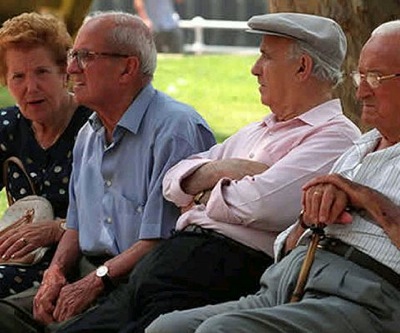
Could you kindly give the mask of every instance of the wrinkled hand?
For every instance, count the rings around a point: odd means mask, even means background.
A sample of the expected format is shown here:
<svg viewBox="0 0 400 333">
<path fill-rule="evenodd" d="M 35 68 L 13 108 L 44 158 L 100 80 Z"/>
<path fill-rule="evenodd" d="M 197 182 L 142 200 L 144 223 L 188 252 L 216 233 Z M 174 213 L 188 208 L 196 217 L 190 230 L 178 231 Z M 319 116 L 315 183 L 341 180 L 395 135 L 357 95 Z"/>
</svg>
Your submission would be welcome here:
<svg viewBox="0 0 400 333">
<path fill-rule="evenodd" d="M 306 224 L 327 224 L 340 223 L 342 224 L 351 223 L 352 219 L 351 215 L 345 209 L 352 203 L 347 192 L 340 187 L 336 186 L 335 182 L 331 181 L 337 175 L 329 175 L 327 176 L 317 177 L 303 186 L 303 194 L 302 198 L 303 210 L 303 219 Z"/>
<path fill-rule="evenodd" d="M 81 313 L 88 308 L 97 298 L 101 293 L 103 289 L 102 281 L 96 277 L 94 273 L 91 273 L 75 283 L 69 284 L 63 287 L 58 298 L 55 309 L 53 313 L 54 318 L 57 322 L 61 322 Z"/>
<path fill-rule="evenodd" d="M 367 187 L 352 181 L 343 177 L 338 174 L 329 174 L 331 175 L 320 176 L 315 178 L 302 187 L 305 189 L 308 187 L 319 184 L 331 184 L 335 186 L 339 189 L 345 192 L 350 202 L 350 205 L 357 208 L 363 209 L 367 207 L 370 199 L 367 192 L 371 190 Z"/>
<path fill-rule="evenodd" d="M 33 314 L 35 319 L 43 324 L 47 325 L 55 321 L 53 314 L 56 304 L 58 298 L 62 287 L 66 285 L 67 281 L 65 277 L 57 267 L 51 267 L 45 271 L 43 278 L 42 283 L 34 299 L 33 304 Z"/>
<path fill-rule="evenodd" d="M 201 199 L 198 201 L 202 204 L 206 205 L 209 199 L 211 194 L 211 190 L 206 190 L 203 195 Z M 195 206 L 197 205 L 195 204 L 193 200 L 189 205 L 182 207 L 180 207 L 181 213 L 182 214 L 183 214 L 188 211 Z"/>
<path fill-rule="evenodd" d="M 355 208 L 364 210 L 369 213 L 376 223 L 378 223 L 385 231 L 395 246 L 400 249 L 400 208 L 387 197 L 375 190 L 368 187 L 349 180 L 337 174 L 318 177 L 312 180 L 302 188 L 306 191 L 312 191 L 313 188 L 318 188 L 318 186 L 332 186 L 346 194 L 348 200 L 348 204 Z M 346 212 L 341 214 L 338 219 L 339 223 L 351 223 L 351 216 L 346 216 Z"/>
<path fill-rule="evenodd" d="M 62 235 L 62 231 L 57 222 L 35 222 L 22 226 L 17 229 L 12 229 L 0 237 L 0 256 L 4 259 L 15 258 L 19 258 L 40 247 L 48 246 L 58 241 Z"/>
</svg>

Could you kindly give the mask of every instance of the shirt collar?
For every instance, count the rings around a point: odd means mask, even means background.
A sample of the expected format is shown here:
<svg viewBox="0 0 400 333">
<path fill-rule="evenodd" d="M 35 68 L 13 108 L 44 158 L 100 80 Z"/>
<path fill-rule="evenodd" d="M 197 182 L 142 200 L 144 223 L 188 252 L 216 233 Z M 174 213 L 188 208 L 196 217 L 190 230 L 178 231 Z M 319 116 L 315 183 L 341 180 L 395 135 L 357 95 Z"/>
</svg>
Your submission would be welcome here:
<svg viewBox="0 0 400 333">
<path fill-rule="evenodd" d="M 318 126 L 325 123 L 335 117 L 343 114 L 340 99 L 333 99 L 318 105 L 306 112 L 298 116 L 284 122 L 285 123 L 297 121 L 299 120 L 312 126 Z M 271 113 L 267 116 L 264 119 L 263 125 L 270 127 L 272 127 L 280 122 L 277 121 L 275 115 Z"/>
<path fill-rule="evenodd" d="M 122 127 L 135 134 L 138 132 L 142 120 L 148 109 L 148 107 L 153 97 L 156 92 L 152 85 L 148 83 L 148 85 L 144 87 L 130 105 L 119 121 L 116 127 Z M 94 112 L 89 119 L 89 122 L 95 131 L 98 131 L 103 125 L 101 121 L 95 112 Z"/>
</svg>

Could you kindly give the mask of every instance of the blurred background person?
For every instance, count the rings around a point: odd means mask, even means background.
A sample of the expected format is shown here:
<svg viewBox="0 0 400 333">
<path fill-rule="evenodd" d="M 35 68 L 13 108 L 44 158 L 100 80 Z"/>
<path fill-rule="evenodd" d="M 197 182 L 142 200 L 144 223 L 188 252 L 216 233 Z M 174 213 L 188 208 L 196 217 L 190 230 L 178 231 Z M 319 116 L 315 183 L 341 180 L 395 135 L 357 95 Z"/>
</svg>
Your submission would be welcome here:
<svg viewBox="0 0 400 333">
<path fill-rule="evenodd" d="M 12 256 L 21 257 L 39 247 L 55 245 L 64 233 L 63 224 L 68 205 L 68 191 L 72 162 L 72 151 L 77 133 L 91 113 L 87 108 L 77 105 L 68 90 L 67 59 L 67 51 L 72 45 L 72 40 L 64 24 L 53 16 L 34 13 L 25 13 L 5 21 L 0 31 L 0 82 L 7 87 L 17 104 L 0 110 L 0 161 L 1 165 L 9 156 L 16 156 L 21 160 L 33 184 L 37 194 L 46 198 L 51 202 L 55 215 L 59 222 L 49 221 L 28 225 L 4 234 L 0 239 L 0 253 L 1 261 L 5 261 Z M 0 298 L 18 293 L 41 281 L 43 272 L 51 260 L 52 251 L 49 251 L 41 262 L 32 266 L 21 267 L 4 265 L 0 265 Z M 16 165 L 11 165 L 6 174 L 12 197 L 16 200 L 32 194 L 28 182 Z M 3 171 L 0 167 L 0 187 L 3 188 Z"/>
<path fill-rule="evenodd" d="M 102 11 L 108 11 L 112 10 L 117 11 L 122 11 L 130 13 L 133 13 L 132 2 L 132 0 L 92 0 L 92 3 L 90 7 L 89 12 Z"/>
<path fill-rule="evenodd" d="M 183 50 L 183 34 L 179 26 L 179 16 L 174 7 L 174 0 L 133 0 L 133 6 L 136 12 L 143 20 L 153 33 L 155 38 L 156 47 L 158 52 L 173 53 L 181 53 Z M 180 2 L 183 0 L 176 0 L 176 2 Z"/>
</svg>

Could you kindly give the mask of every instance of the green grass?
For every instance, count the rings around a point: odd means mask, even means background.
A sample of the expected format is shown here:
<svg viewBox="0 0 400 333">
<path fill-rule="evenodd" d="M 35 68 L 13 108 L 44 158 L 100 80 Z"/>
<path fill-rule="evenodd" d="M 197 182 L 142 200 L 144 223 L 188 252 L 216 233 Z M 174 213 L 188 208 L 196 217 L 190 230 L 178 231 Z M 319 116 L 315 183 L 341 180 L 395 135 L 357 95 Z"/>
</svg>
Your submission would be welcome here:
<svg viewBox="0 0 400 333">
<path fill-rule="evenodd" d="M 159 89 L 182 101 L 195 107 L 211 126 L 219 142 L 235 132 L 244 125 L 253 121 L 259 120 L 266 114 L 267 110 L 260 102 L 257 80 L 250 72 L 251 67 L 255 60 L 256 56 L 230 56 L 226 55 L 202 56 L 161 56 L 159 58 L 154 84 Z"/>
<path fill-rule="evenodd" d="M 9 106 L 14 104 L 14 100 L 13 99 L 8 93 L 6 88 L 4 87 L 0 87 L 0 107 Z"/>
<path fill-rule="evenodd" d="M 6 88 L 2 87 L 0 87 L 0 107 L 1 107 L 7 106 L 15 104 L 13 99 L 8 93 Z M 8 205 L 5 193 L 6 192 L 2 190 L 0 193 L 0 216 L 1 216 Z"/>
<path fill-rule="evenodd" d="M 260 103 L 257 80 L 250 72 L 256 56 L 211 55 L 199 56 L 180 55 L 176 56 L 166 55 L 159 55 L 156 75 L 153 83 L 156 88 L 165 92 L 177 99 L 193 106 L 206 120 L 214 131 L 216 138 L 220 142 L 248 123 L 261 119 L 269 110 Z M 8 94 L 6 88 L 2 87 L 0 91 L 0 107 L 14 104 L 13 100 Z M 5 194 L 1 191 L 0 198 L 0 216 L 6 205 Z"/>
</svg>

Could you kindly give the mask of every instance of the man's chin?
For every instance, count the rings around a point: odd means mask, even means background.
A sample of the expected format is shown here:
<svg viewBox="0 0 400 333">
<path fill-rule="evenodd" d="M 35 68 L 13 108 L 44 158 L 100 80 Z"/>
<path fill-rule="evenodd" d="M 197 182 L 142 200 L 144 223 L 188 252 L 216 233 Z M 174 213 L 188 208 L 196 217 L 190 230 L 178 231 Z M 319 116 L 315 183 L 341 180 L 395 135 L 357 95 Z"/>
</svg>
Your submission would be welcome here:
<svg viewBox="0 0 400 333">
<path fill-rule="evenodd" d="M 361 116 L 361 123 L 365 126 L 371 127 L 375 127 L 375 121 L 376 115 L 373 115 L 367 112 L 363 112 Z"/>
</svg>

